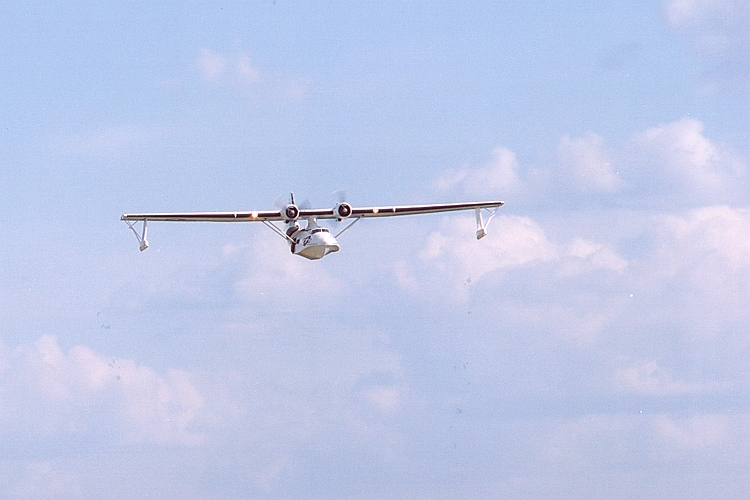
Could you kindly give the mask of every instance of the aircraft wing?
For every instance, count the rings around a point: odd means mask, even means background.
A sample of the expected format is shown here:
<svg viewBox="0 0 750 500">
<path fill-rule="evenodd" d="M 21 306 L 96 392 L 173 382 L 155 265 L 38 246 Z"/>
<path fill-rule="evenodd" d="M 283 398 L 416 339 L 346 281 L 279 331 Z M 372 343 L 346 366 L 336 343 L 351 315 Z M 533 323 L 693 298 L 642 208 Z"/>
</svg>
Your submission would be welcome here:
<svg viewBox="0 0 750 500">
<path fill-rule="evenodd" d="M 289 220 L 283 216 L 281 210 L 271 210 L 269 211 L 215 212 L 158 213 L 124 214 L 120 219 L 126 221 L 169 221 L 224 222 L 281 221 Z M 503 205 L 504 201 L 490 201 L 488 202 L 475 202 L 436 204 L 391 206 L 359 207 L 351 207 L 351 214 L 347 218 L 376 217 L 384 217 L 479 209 L 488 209 L 497 208 Z M 299 209 L 298 219 L 313 217 L 319 219 L 335 219 L 340 218 L 335 208 L 323 208 L 319 209 Z"/>
<path fill-rule="evenodd" d="M 179 221 L 183 222 L 187 221 L 208 222 L 237 222 L 260 221 L 281 221 L 285 220 L 280 210 L 269 210 L 265 211 L 227 212 L 199 212 L 177 213 L 156 213 L 126 214 L 122 215 L 121 220 L 128 221 Z"/>
<path fill-rule="evenodd" d="M 386 206 L 364 207 L 352 207 L 352 213 L 350 218 L 369 217 L 384 217 L 444 212 L 480 209 L 490 209 L 497 208 L 503 205 L 504 201 L 490 201 L 486 202 L 474 202 L 418 205 Z M 329 210 L 327 214 L 317 216 L 320 218 L 337 218 L 336 214 Z M 306 212 L 302 209 L 301 213 Z"/>
</svg>

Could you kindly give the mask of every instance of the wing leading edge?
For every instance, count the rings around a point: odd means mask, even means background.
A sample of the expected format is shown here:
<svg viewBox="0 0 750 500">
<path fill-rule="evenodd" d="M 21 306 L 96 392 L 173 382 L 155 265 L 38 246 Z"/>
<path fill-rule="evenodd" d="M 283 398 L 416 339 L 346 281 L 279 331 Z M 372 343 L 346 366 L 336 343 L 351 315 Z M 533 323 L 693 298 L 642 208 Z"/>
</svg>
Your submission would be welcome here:
<svg viewBox="0 0 750 500">
<path fill-rule="evenodd" d="M 489 209 L 498 208 L 505 203 L 502 201 L 491 201 L 487 202 L 476 202 L 418 205 L 388 206 L 353 208 L 351 217 L 384 217 L 406 215 L 410 215 L 479 209 Z"/>
<path fill-rule="evenodd" d="M 273 211 L 216 212 L 160 213 L 123 214 L 120 220 L 129 221 L 214 222 L 283 221 L 287 220 L 278 209 Z M 504 201 L 489 201 L 487 202 L 475 202 L 419 205 L 383 206 L 352 208 L 350 218 L 373 217 L 384 217 L 480 209 L 489 209 L 498 208 L 503 205 Z M 299 209 L 299 219 L 311 217 L 319 219 L 335 219 L 340 218 L 333 207 L 332 209 Z"/>
<path fill-rule="evenodd" d="M 198 212 L 176 213 L 156 213 L 126 214 L 122 215 L 121 220 L 128 221 L 157 221 L 180 222 L 196 221 L 197 222 L 237 222 L 260 221 L 280 221 L 285 220 L 282 216 L 280 211 L 274 211 L 231 212 Z"/>
</svg>

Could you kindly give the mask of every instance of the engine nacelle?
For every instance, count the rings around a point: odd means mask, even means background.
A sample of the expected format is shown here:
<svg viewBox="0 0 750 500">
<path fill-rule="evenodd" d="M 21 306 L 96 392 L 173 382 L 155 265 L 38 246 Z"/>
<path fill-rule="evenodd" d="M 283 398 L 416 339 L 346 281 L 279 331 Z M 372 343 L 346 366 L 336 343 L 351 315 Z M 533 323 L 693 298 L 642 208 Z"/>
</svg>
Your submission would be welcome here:
<svg viewBox="0 0 750 500">
<path fill-rule="evenodd" d="M 336 216 L 338 221 L 342 221 L 343 219 L 347 218 L 352 215 L 352 206 L 345 202 L 342 202 L 337 204 L 334 208 L 334 212 Z"/>
<path fill-rule="evenodd" d="M 295 204 L 286 205 L 282 211 L 282 215 L 284 216 L 286 221 L 296 220 L 299 216 L 299 209 Z"/>
</svg>

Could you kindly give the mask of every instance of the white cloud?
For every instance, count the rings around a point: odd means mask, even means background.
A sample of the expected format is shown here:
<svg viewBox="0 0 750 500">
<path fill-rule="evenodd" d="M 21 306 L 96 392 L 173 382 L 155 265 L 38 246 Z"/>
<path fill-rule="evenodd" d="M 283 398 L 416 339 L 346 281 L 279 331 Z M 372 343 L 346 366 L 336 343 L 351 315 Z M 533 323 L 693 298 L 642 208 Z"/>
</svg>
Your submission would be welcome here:
<svg viewBox="0 0 750 500">
<path fill-rule="evenodd" d="M 647 465 L 669 463 L 679 466 L 688 456 L 693 463 L 710 463 L 719 453 L 725 461 L 728 456 L 740 459 L 746 453 L 747 439 L 744 429 L 748 415 L 736 414 L 728 415 L 712 413 L 703 413 L 682 417 L 662 413 L 650 414 L 635 412 L 630 414 L 589 414 L 563 421 L 553 427 L 542 450 L 543 459 L 562 467 L 576 469 L 608 468 L 617 465 L 631 464 L 641 468 Z"/>
<path fill-rule="evenodd" d="M 299 102 L 305 99 L 308 94 L 310 83 L 308 79 L 290 77 L 273 70 L 263 69 L 254 64 L 248 52 L 242 51 L 226 54 L 213 51 L 207 48 L 201 48 L 195 63 L 198 72 L 204 81 L 213 86 L 232 88 L 245 97 L 279 99 L 290 102 Z"/>
<path fill-rule="evenodd" d="M 574 469 L 621 464 L 632 456 L 632 448 L 637 447 L 637 438 L 633 439 L 634 430 L 638 423 L 630 415 L 588 414 L 577 418 L 563 421 L 554 426 L 541 450 L 542 458 L 558 466 Z"/>
<path fill-rule="evenodd" d="M 605 148 L 603 137 L 590 133 L 583 137 L 571 138 L 565 134 L 558 144 L 558 158 L 566 173 L 572 174 L 574 184 L 581 192 L 614 192 L 624 185 L 612 165 L 612 161 Z"/>
<path fill-rule="evenodd" d="M 529 218 L 514 216 L 498 215 L 492 220 L 490 228 L 494 235 L 477 241 L 475 237 L 475 222 L 473 218 L 456 216 L 443 219 L 442 230 L 433 232 L 428 235 L 419 256 L 421 260 L 442 271 L 456 277 L 469 277 L 474 280 L 496 270 L 517 268 L 535 262 L 545 262 L 557 258 L 557 250 L 555 245 L 549 242 L 542 228 Z"/>
<path fill-rule="evenodd" d="M 7 488 L 8 498 L 15 499 L 44 499 L 67 498 L 84 498 L 83 490 L 76 475 L 68 471 L 63 471 L 49 462 L 30 462 L 24 464 L 15 479 L 11 481 Z"/>
<path fill-rule="evenodd" d="M 667 237 L 673 242 L 674 250 L 680 250 L 680 260 L 674 259 L 675 263 L 680 263 L 682 268 L 700 269 L 702 263 L 706 263 L 708 259 L 716 259 L 723 263 L 727 273 L 750 272 L 750 210 L 746 208 L 734 208 L 724 205 L 702 207 L 692 210 L 683 215 L 666 215 L 662 220 Z"/>
<path fill-rule="evenodd" d="M 402 394 L 403 390 L 398 386 L 376 386 L 363 391 L 362 396 L 367 402 L 379 411 L 385 413 L 389 413 L 397 410 L 403 397 Z"/>
<path fill-rule="evenodd" d="M 62 352 L 54 336 L 43 336 L 33 344 L 20 346 L 13 350 L 6 348 L 0 349 L 0 393 L 2 397 L 0 408 L 0 420 L 7 430 L 31 425 L 23 431 L 43 435 L 71 432 L 78 433 L 101 431 L 99 417 L 104 414 L 112 433 L 121 441 L 189 444 L 199 442 L 202 436 L 191 429 L 197 414 L 203 407 L 203 398 L 193 384 L 188 373 L 170 369 L 166 375 L 160 375 L 148 367 L 137 365 L 134 361 L 105 358 L 83 345 Z"/>
<path fill-rule="evenodd" d="M 581 238 L 575 238 L 572 242 L 565 246 L 562 252 L 563 257 L 560 272 L 561 276 L 572 276 L 588 270 L 597 269 L 613 271 L 620 273 L 624 271 L 627 265 L 627 261 L 613 250 L 602 244 L 597 243 Z"/>
<path fill-rule="evenodd" d="M 707 338 L 720 334 L 735 347 L 746 346 L 749 339 L 744 334 L 749 317 L 747 305 L 750 301 L 750 210 L 719 205 L 699 208 L 682 213 L 651 217 L 654 242 L 653 251 L 649 257 L 634 264 L 637 273 L 633 275 L 640 293 L 660 302 L 669 304 L 669 309 L 662 311 L 663 322 L 683 326 L 685 336 Z"/>
<path fill-rule="evenodd" d="M 290 468 L 300 467 L 298 448 L 314 442 L 317 449 L 331 449 L 353 446 L 366 448 L 377 453 L 396 431 L 383 425 L 383 418 L 400 418 L 412 411 L 415 403 L 410 395 L 399 356 L 386 335 L 366 330 L 351 330 L 301 307 L 299 313 L 272 335 L 255 338 L 239 347 L 249 353 L 244 366 L 237 374 L 237 384 L 231 388 L 229 401 L 240 409 L 240 415 L 229 423 L 224 418 L 215 423 L 232 437 L 237 433 L 261 455 L 260 462 L 265 464 L 267 453 L 281 461 L 291 457 Z M 263 475 L 268 486 L 283 479 L 272 475 Z"/>
<path fill-rule="evenodd" d="M 408 263 L 404 260 L 399 260 L 392 266 L 393 272 L 396 278 L 398 285 L 404 288 L 415 292 L 418 288 L 419 282 L 413 274 Z"/>
<path fill-rule="evenodd" d="M 642 185 L 665 183 L 675 185 L 681 190 L 681 194 L 688 194 L 700 200 L 729 199 L 738 195 L 744 195 L 742 188 L 744 184 L 744 165 L 732 152 L 715 144 L 703 135 L 703 124 L 694 118 L 684 118 L 675 122 L 658 125 L 634 136 L 633 143 L 645 164 Z"/>
<path fill-rule="evenodd" d="M 698 24 L 707 10 L 714 6 L 728 3 L 725 1 L 718 2 L 715 0 L 671 0 L 666 2 L 665 10 L 669 23 L 673 26 L 682 26 Z"/>
<path fill-rule="evenodd" d="M 614 377 L 621 383 L 626 390 L 639 394 L 652 395 L 693 394 L 715 389 L 719 386 L 705 382 L 698 384 L 686 383 L 675 379 L 668 370 L 661 367 L 654 361 L 648 361 L 640 364 L 617 370 Z"/>
<path fill-rule="evenodd" d="M 498 214 L 491 222 L 489 236 L 479 241 L 475 237 L 475 218 L 454 216 L 443 219 L 442 229 L 428 234 L 418 255 L 419 261 L 412 262 L 410 267 L 402 265 L 398 268 L 397 277 L 401 285 L 414 287 L 414 283 L 442 276 L 450 283 L 463 283 L 467 278 L 476 281 L 493 272 L 534 266 L 553 262 L 557 277 L 567 277 L 598 270 L 622 273 L 627 265 L 627 261 L 605 245 L 592 242 L 582 238 L 576 238 L 568 244 L 560 244 L 549 240 L 543 228 L 531 218 Z M 466 287 L 449 287 L 463 296 Z"/>
<path fill-rule="evenodd" d="M 689 116 L 675 121 L 659 124 L 636 133 L 625 143 L 609 147 L 602 136 L 591 132 L 579 137 L 563 135 L 557 144 L 555 164 L 548 168 L 534 168 L 522 170 L 514 153 L 507 148 L 497 147 L 492 152 L 492 160 L 483 166 L 475 167 L 468 165 L 440 173 L 432 184 L 434 190 L 440 192 L 455 192 L 471 197 L 487 197 L 511 200 L 515 204 L 549 203 L 553 198 L 557 204 L 577 205 L 586 200 L 580 195 L 599 195 L 613 201 L 656 204 L 685 204 L 734 203 L 747 200 L 746 165 L 744 159 L 732 149 L 707 137 L 702 122 Z"/>
<path fill-rule="evenodd" d="M 239 80 L 244 82 L 249 85 L 253 84 L 259 80 L 259 71 L 252 65 L 248 54 L 242 54 L 236 58 L 234 65 L 234 69 Z"/>
<path fill-rule="evenodd" d="M 214 83 L 218 83 L 224 81 L 232 81 L 246 86 L 250 86 L 258 82 L 260 73 L 258 69 L 252 65 L 249 54 L 245 52 L 231 55 L 223 55 L 206 48 L 200 48 L 199 55 L 196 63 L 202 77 L 207 81 Z"/>
<path fill-rule="evenodd" d="M 230 62 L 228 58 L 206 48 L 201 48 L 199 51 L 199 56 L 197 62 L 197 66 L 203 78 L 208 81 L 213 82 L 218 82 L 225 74 Z"/>
<path fill-rule="evenodd" d="M 750 210 L 746 208 L 733 208 L 721 205 L 693 209 L 682 214 L 652 216 L 655 245 L 653 256 L 640 264 L 648 268 L 644 288 L 677 286 L 691 294 L 700 293 L 701 300 L 710 300 L 714 309 L 723 304 L 734 304 L 739 300 L 750 299 L 750 286 L 747 281 L 750 276 Z M 725 310 L 723 314 L 731 311 Z"/>
<path fill-rule="evenodd" d="M 617 310 L 605 301 L 597 301 L 597 303 L 589 303 L 585 306 L 565 304 L 560 306 L 553 304 L 547 304 L 543 306 L 537 306 L 536 309 L 528 312 L 527 324 L 536 325 L 538 329 L 543 331 L 547 329 L 559 338 L 582 347 L 586 346 L 591 347 L 607 335 L 608 330 L 617 319 Z"/>
<path fill-rule="evenodd" d="M 703 90 L 712 93 L 718 88 L 736 89 L 740 92 L 747 93 L 750 81 L 750 4 L 745 0 L 670 0 L 665 3 L 665 12 L 668 24 L 692 40 L 698 54 L 702 57 L 705 70 L 709 79 Z"/>
<path fill-rule="evenodd" d="M 273 300 L 280 304 L 287 304 L 292 307 L 330 302 L 345 295 L 347 288 L 345 281 L 330 274 L 327 270 L 327 262 L 319 261 L 309 261 L 291 253 L 286 243 L 277 238 L 260 237 L 254 239 L 252 243 L 246 246 L 224 246 L 225 265 L 238 266 L 236 270 L 240 275 L 235 284 L 236 293 L 248 302 L 255 302 Z M 329 261 L 336 256 L 329 256 Z"/>
<path fill-rule="evenodd" d="M 518 172 L 519 165 L 515 154 L 507 148 L 497 147 L 492 150 L 492 160 L 483 167 L 479 168 L 472 168 L 465 166 L 461 169 L 445 172 L 433 183 L 433 188 L 438 191 L 446 191 L 457 189 L 468 195 L 475 196 L 490 196 L 495 198 L 517 192 L 521 189 L 522 185 Z"/>
<path fill-rule="evenodd" d="M 659 415 L 654 420 L 654 428 L 659 439 L 664 445 L 675 447 L 679 450 L 699 450 L 725 445 L 730 435 L 730 418 L 724 414 L 704 414 L 681 418 L 671 418 L 666 415 Z"/>
<path fill-rule="evenodd" d="M 711 45 L 717 48 L 728 48 L 732 46 L 739 45 L 750 40 L 748 32 L 750 25 L 750 7 L 746 1 L 742 0 L 671 0 L 666 2 L 665 10 L 668 22 L 672 27 L 689 30 L 697 37 L 699 43 Z"/>
</svg>

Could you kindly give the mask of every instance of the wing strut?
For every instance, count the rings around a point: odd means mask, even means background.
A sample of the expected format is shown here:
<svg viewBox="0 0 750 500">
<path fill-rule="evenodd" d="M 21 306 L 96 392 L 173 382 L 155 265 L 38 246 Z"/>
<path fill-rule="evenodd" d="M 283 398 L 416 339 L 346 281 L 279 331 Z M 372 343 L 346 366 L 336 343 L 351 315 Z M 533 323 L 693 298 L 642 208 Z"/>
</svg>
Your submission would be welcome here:
<svg viewBox="0 0 750 500">
<path fill-rule="evenodd" d="M 478 208 L 475 210 L 477 227 L 476 236 L 478 240 L 484 237 L 488 234 L 487 232 L 487 228 L 491 220 L 495 215 L 499 207 L 492 209 L 484 209 L 491 214 L 486 221 L 483 221 L 482 216 L 482 209 Z"/>
<path fill-rule="evenodd" d="M 149 245 L 147 239 L 147 220 L 143 218 L 142 223 L 142 234 L 139 235 L 134 226 L 139 222 L 137 220 L 132 222 L 126 220 L 128 227 L 132 230 L 135 235 L 137 239 L 139 244 L 139 248 L 141 252 L 147 249 Z"/>
<path fill-rule="evenodd" d="M 261 222 L 272 230 L 280 236 L 291 243 L 295 243 L 293 239 L 287 235 L 273 223 L 269 221 L 263 220 Z"/>
<path fill-rule="evenodd" d="M 357 217 L 343 229 L 335 235 L 335 238 L 337 238 L 341 235 L 347 230 L 351 227 L 363 217 Z"/>
</svg>

